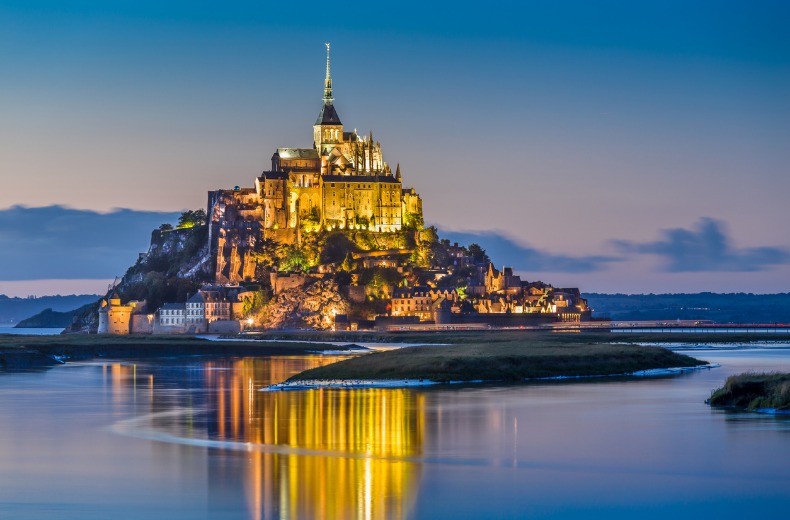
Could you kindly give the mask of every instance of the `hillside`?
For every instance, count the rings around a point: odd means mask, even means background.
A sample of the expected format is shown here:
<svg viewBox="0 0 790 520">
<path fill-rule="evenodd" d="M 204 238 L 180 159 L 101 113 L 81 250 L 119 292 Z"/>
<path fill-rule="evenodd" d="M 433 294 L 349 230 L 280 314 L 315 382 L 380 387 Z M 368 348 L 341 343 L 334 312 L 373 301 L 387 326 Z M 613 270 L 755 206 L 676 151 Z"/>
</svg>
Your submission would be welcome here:
<svg viewBox="0 0 790 520">
<path fill-rule="evenodd" d="M 64 328 L 70 326 L 74 320 L 75 316 L 79 316 L 88 310 L 94 308 L 94 303 L 90 303 L 77 309 L 63 312 L 54 311 L 51 309 L 46 309 L 35 315 L 20 321 L 15 328 Z"/>
</svg>

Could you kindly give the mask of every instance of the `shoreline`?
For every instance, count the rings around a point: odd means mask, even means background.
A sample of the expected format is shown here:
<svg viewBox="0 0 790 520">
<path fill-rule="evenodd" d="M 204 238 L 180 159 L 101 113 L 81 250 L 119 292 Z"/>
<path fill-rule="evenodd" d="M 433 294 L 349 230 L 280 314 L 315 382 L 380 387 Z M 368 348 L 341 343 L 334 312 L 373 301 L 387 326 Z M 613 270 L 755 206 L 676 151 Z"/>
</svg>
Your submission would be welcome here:
<svg viewBox="0 0 790 520">
<path fill-rule="evenodd" d="M 0 373 L 25 370 L 43 370 L 72 361 L 84 361 L 92 359 L 112 359 L 117 360 L 150 359 L 185 356 L 226 357 L 308 355 L 324 355 L 328 352 L 348 354 L 366 352 L 362 350 L 343 347 L 320 342 L 283 342 L 263 343 L 224 341 L 212 341 L 191 337 L 155 336 L 131 336 L 61 335 L 54 336 L 18 335 L 2 335 L 0 339 Z"/>
<path fill-rule="evenodd" d="M 785 343 L 776 337 L 724 338 L 681 338 L 674 334 L 656 335 L 629 335 L 597 333 L 565 334 L 506 331 L 400 334 L 340 332 L 310 332 L 296 331 L 289 333 L 274 331 L 254 338 L 226 336 L 202 339 L 194 336 L 105 336 L 76 334 L 46 335 L 0 335 L 0 371 L 27 370 L 44 370 L 65 362 L 93 359 L 148 359 L 183 356 L 229 357 L 295 355 L 339 355 L 371 352 L 401 351 L 403 347 L 439 349 L 477 346 L 486 350 L 495 350 L 498 345 L 508 344 L 568 346 L 576 347 L 587 344 L 613 345 L 644 344 L 646 348 L 655 345 L 681 350 L 713 350 L 721 348 L 770 348 L 770 343 Z M 481 379 L 473 375 L 464 379 Z M 375 377 L 358 379 L 382 379 Z M 360 346 L 369 350 L 355 349 Z"/>
<path fill-rule="evenodd" d="M 411 379 L 374 379 L 366 380 L 362 379 L 334 380 L 306 380 L 286 381 L 260 388 L 259 391 L 267 392 L 313 390 L 320 389 L 356 389 L 379 388 L 405 388 L 442 385 L 473 384 L 486 384 L 505 383 L 509 384 L 529 382 L 577 380 L 598 378 L 659 377 L 672 376 L 698 370 L 720 368 L 716 363 L 691 367 L 676 367 L 641 370 L 627 373 L 592 375 L 558 376 L 531 378 L 525 378 L 520 381 L 496 380 L 472 380 L 442 381 Z"/>
</svg>

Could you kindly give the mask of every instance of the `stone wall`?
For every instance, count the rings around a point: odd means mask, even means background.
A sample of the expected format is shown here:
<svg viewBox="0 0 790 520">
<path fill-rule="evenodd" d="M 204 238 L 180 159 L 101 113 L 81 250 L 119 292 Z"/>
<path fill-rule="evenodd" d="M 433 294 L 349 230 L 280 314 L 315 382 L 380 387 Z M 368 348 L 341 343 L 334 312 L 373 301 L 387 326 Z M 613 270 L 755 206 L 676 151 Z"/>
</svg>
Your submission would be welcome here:
<svg viewBox="0 0 790 520">
<path fill-rule="evenodd" d="M 313 278 L 309 275 L 301 273 L 284 273 L 272 272 L 270 275 L 270 282 L 274 296 L 288 290 L 303 287 Z"/>
<path fill-rule="evenodd" d="M 220 333 L 235 334 L 241 332 L 242 328 L 241 322 L 238 320 L 216 320 L 208 324 L 208 333 Z"/>
<path fill-rule="evenodd" d="M 155 318 L 153 314 L 134 314 L 131 316 L 130 333 L 135 334 L 152 334 L 154 326 Z"/>
</svg>

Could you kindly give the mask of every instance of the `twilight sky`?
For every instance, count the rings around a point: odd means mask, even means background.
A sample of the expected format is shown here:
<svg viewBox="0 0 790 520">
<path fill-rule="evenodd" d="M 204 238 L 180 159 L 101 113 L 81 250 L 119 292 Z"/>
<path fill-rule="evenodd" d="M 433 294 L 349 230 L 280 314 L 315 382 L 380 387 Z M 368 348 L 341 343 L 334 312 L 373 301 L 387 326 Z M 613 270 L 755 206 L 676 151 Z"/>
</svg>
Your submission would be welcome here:
<svg viewBox="0 0 790 520">
<path fill-rule="evenodd" d="M 783 1 L 533 1 L 489 3 L 365 2 L 358 4 L 233 2 L 117 0 L 0 1 L 0 294 L 99 291 L 147 248 L 149 230 L 184 209 L 205 206 L 207 189 L 250 186 L 278 146 L 311 146 L 311 126 L 321 106 L 325 41 L 332 42 L 335 104 L 346 128 L 373 132 L 390 164 L 401 163 L 405 184 L 415 186 L 424 199 L 426 222 L 437 225 L 449 239 L 480 241 L 498 264 L 512 265 L 528 278 L 599 292 L 790 292 L 790 30 L 790 4 Z"/>
</svg>

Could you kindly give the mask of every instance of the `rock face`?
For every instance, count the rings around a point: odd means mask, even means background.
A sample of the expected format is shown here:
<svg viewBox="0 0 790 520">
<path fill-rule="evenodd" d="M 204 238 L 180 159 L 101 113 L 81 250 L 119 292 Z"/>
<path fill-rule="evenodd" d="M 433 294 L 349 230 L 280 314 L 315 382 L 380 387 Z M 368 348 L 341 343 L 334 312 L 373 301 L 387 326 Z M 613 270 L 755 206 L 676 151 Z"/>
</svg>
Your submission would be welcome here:
<svg viewBox="0 0 790 520">
<path fill-rule="evenodd" d="M 149 249 L 142 262 L 152 265 L 166 263 L 171 265 L 171 274 L 181 278 L 207 278 L 213 275 L 213 259 L 209 254 L 208 246 L 206 238 L 207 228 L 201 227 L 167 230 L 153 230 Z M 127 282 L 132 280 L 123 280 Z"/>
<path fill-rule="evenodd" d="M 335 314 L 347 314 L 349 310 L 349 303 L 339 295 L 337 283 L 330 280 L 319 280 L 305 286 L 289 289 L 281 292 L 266 306 L 261 317 L 262 325 L 267 328 L 278 329 L 302 328 L 327 329 L 333 327 Z"/>
<path fill-rule="evenodd" d="M 211 274 L 216 283 L 236 283 L 254 278 L 256 266 L 253 254 L 254 247 L 263 237 L 261 225 L 263 210 L 256 201 L 256 192 L 252 189 L 210 191 L 208 195 L 208 223 L 207 266 L 212 270 Z"/>
</svg>

